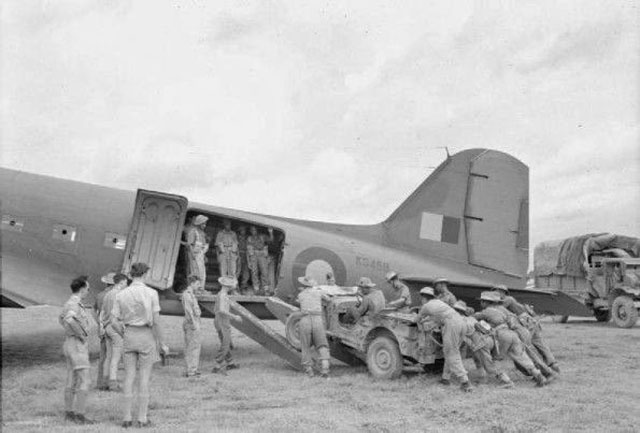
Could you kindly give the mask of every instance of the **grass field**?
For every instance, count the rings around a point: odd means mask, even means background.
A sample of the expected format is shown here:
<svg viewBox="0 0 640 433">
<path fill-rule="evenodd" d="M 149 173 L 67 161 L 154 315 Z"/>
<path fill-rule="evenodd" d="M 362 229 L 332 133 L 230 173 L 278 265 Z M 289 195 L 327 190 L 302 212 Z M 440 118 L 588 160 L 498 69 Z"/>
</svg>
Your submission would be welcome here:
<svg viewBox="0 0 640 433">
<path fill-rule="evenodd" d="M 158 365 L 154 371 L 150 415 L 156 431 L 291 432 L 314 431 L 405 432 L 420 431 L 473 432 L 530 432 L 547 431 L 640 432 L 640 325 L 630 329 L 617 329 L 613 325 L 575 319 L 567 324 L 545 323 L 545 333 L 561 364 L 561 379 L 540 390 L 505 363 L 516 384 L 515 389 L 503 390 L 491 385 L 479 385 L 472 394 L 462 394 L 456 385 L 448 388 L 437 384 L 438 376 L 410 374 L 389 382 L 373 380 L 364 368 L 354 368 L 335 362 L 330 379 L 308 378 L 288 367 L 284 362 L 241 334 L 234 333 L 235 357 L 242 367 L 224 376 L 209 374 L 217 342 L 212 321 L 206 320 L 201 367 L 204 376 L 197 379 L 182 378 L 183 366 L 181 357 L 172 358 L 166 367 Z M 35 307 L 24 310 L 2 309 L 2 430 L 6 432 L 45 431 L 61 432 L 72 431 L 119 431 L 118 393 L 93 391 L 88 407 L 88 415 L 100 422 L 96 426 L 82 427 L 64 421 L 62 395 L 65 373 L 61 347 L 63 336 L 56 319 L 59 308 Z M 180 352 L 183 346 L 180 318 L 162 317 L 163 326 L 172 350 Z M 92 375 L 95 383 L 98 341 L 92 341 Z"/>
</svg>

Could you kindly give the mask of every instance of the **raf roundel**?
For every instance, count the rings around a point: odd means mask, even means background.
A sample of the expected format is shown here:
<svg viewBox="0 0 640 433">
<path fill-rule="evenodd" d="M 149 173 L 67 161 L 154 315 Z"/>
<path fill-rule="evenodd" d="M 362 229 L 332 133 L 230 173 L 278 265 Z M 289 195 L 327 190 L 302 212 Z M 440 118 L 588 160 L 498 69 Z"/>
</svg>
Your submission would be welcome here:
<svg viewBox="0 0 640 433">
<path fill-rule="evenodd" d="M 292 279 L 293 287 L 298 286 L 298 278 L 308 276 L 314 279 L 322 284 L 326 279 L 326 273 L 333 272 L 337 285 L 345 285 L 347 277 L 347 272 L 343 261 L 336 253 L 328 249 L 320 247 L 310 247 L 300 252 L 294 260 L 292 268 Z"/>
</svg>

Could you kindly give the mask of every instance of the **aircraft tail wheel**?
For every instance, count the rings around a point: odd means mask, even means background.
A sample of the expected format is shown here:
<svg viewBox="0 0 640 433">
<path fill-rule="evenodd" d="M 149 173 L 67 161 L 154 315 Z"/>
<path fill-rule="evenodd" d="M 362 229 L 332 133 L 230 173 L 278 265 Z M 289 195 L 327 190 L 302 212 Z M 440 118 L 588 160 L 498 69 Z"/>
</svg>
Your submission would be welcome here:
<svg viewBox="0 0 640 433">
<path fill-rule="evenodd" d="M 403 361 L 397 342 L 389 337 L 385 336 L 377 336 L 370 344 L 367 350 L 367 364 L 369 371 L 375 378 L 382 379 L 394 379 L 399 377 L 402 373 Z"/>
<path fill-rule="evenodd" d="M 634 305 L 633 300 L 628 296 L 618 296 L 614 301 L 611 308 L 611 314 L 614 321 L 617 326 L 623 328 L 629 328 L 634 326 L 638 318 L 638 310 Z"/>
<path fill-rule="evenodd" d="M 285 334 L 287 339 L 297 350 L 301 350 L 300 336 L 300 332 L 299 323 L 302 316 L 296 314 L 292 314 L 287 317 L 285 325 Z"/>
<path fill-rule="evenodd" d="M 555 315 L 557 316 L 553 316 L 552 319 L 554 323 L 567 323 L 568 321 L 569 316 Z"/>
</svg>

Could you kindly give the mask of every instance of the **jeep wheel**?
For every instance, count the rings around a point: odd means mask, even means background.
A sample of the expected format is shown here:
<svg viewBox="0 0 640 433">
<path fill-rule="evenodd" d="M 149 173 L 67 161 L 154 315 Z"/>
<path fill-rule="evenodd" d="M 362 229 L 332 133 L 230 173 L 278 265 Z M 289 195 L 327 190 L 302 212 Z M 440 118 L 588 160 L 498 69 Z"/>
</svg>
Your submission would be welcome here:
<svg viewBox="0 0 640 433">
<path fill-rule="evenodd" d="M 287 319 L 285 325 L 285 334 L 287 339 L 297 350 L 301 350 L 300 334 L 299 323 L 302 316 L 295 314 L 291 314 Z"/>
<path fill-rule="evenodd" d="M 393 379 L 399 377 L 402 372 L 403 361 L 399 349 L 398 344 L 392 339 L 386 336 L 378 336 L 370 344 L 367 350 L 367 365 L 370 372 L 375 378 L 382 379 Z"/>
<path fill-rule="evenodd" d="M 618 296 L 614 301 L 611 308 L 611 314 L 614 321 L 617 326 L 623 328 L 629 328 L 635 325 L 638 318 L 638 310 L 634 305 L 633 300 L 627 296 Z"/>
<path fill-rule="evenodd" d="M 594 316 L 598 322 L 607 322 L 611 319 L 610 310 L 597 309 L 593 311 Z"/>
</svg>

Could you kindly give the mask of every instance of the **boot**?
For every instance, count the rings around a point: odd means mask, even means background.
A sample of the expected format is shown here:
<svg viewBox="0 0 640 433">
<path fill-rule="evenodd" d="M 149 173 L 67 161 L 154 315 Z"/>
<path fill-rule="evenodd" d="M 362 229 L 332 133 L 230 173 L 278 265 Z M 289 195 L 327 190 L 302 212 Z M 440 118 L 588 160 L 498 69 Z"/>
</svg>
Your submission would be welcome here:
<svg viewBox="0 0 640 433">
<path fill-rule="evenodd" d="M 473 387 L 471 385 L 469 381 L 464 381 L 466 382 L 462 382 L 460 387 L 463 392 L 471 392 L 473 391 Z"/>
<path fill-rule="evenodd" d="M 552 368 L 556 373 L 560 373 L 560 369 L 558 365 L 557 366 L 557 362 L 556 362 L 550 365 L 551 370 Z"/>
<path fill-rule="evenodd" d="M 305 375 L 306 373 L 308 377 L 313 377 L 316 375 L 311 367 L 309 367 L 305 369 Z"/>
<path fill-rule="evenodd" d="M 500 384 L 500 387 L 505 388 L 513 388 L 514 384 L 511 380 L 506 373 L 502 372 L 497 377 L 498 380 Z"/>
<path fill-rule="evenodd" d="M 538 373 L 533 375 L 537 387 L 542 387 L 546 384 L 546 380 L 542 374 L 538 372 Z"/>
<path fill-rule="evenodd" d="M 447 386 L 451 384 L 450 380 L 445 378 L 441 378 L 439 381 L 440 384 L 443 385 Z"/>
<path fill-rule="evenodd" d="M 75 417 L 75 422 L 78 424 L 84 425 L 88 425 L 95 424 L 95 421 L 87 418 L 83 415 L 85 414 L 76 414 Z"/>
</svg>

